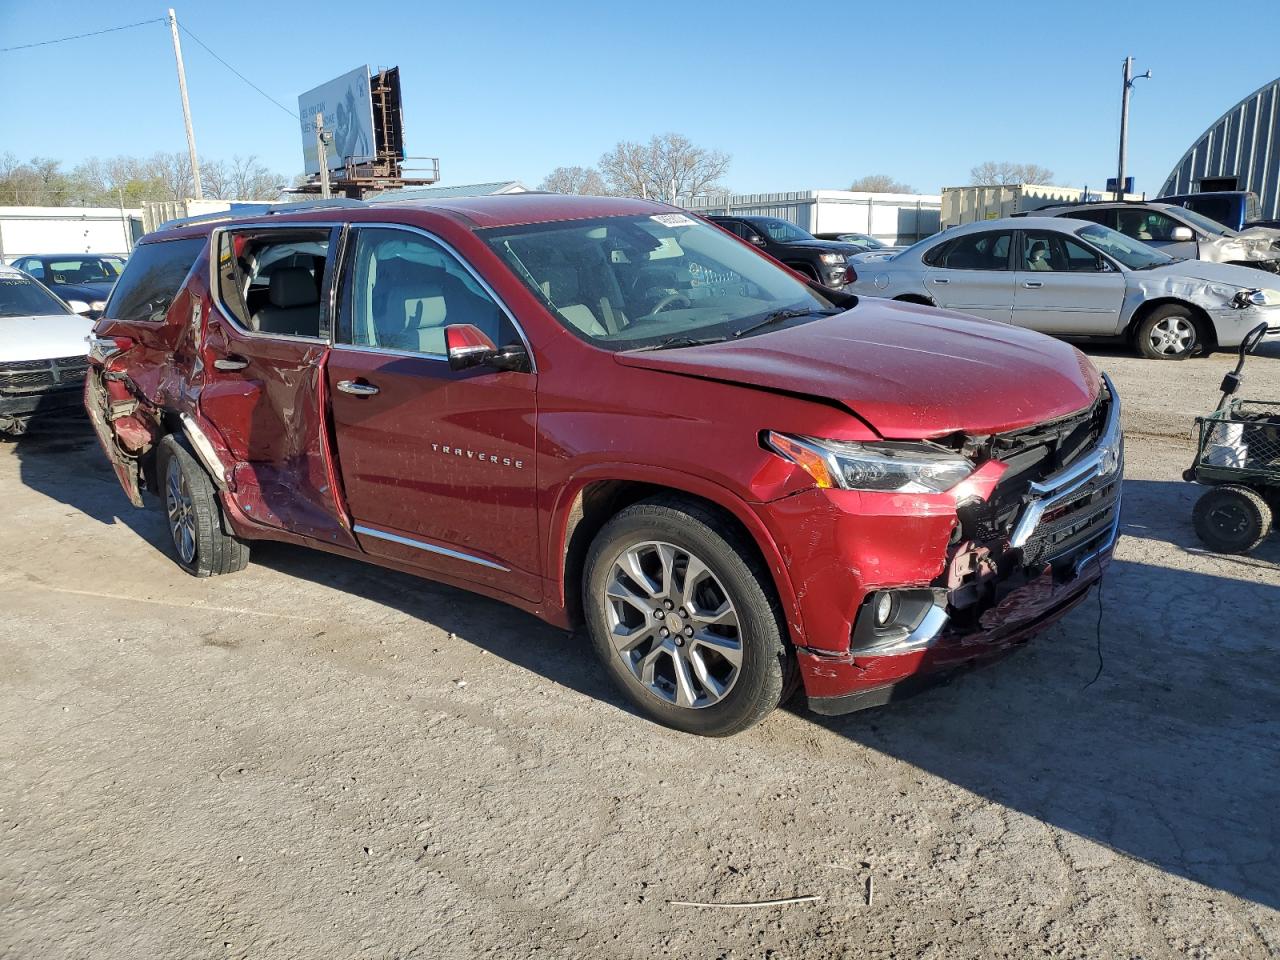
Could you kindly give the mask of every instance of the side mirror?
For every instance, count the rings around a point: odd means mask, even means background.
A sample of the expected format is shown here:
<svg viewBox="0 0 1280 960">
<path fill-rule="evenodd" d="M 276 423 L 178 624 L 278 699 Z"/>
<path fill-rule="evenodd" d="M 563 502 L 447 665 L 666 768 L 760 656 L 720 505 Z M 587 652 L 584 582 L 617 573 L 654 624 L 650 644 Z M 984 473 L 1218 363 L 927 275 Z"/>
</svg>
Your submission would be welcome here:
<svg viewBox="0 0 1280 960">
<path fill-rule="evenodd" d="M 1188 242 L 1194 240 L 1195 236 L 1192 230 L 1188 227 L 1180 225 L 1174 227 L 1171 234 L 1171 240 L 1175 242 Z"/>
<path fill-rule="evenodd" d="M 762 235 L 756 234 L 752 234 L 750 238 L 749 242 L 757 246 L 762 247 L 766 245 L 766 240 Z"/>
<path fill-rule="evenodd" d="M 1114 272 L 1114 269 L 1108 261 L 1101 257 L 1099 257 L 1096 262 L 1095 267 L 1096 271 L 1105 273 Z"/>
<path fill-rule="evenodd" d="M 457 371 L 483 365 L 489 366 L 498 370 L 527 372 L 530 366 L 528 352 L 522 344 L 514 344 L 499 348 L 477 327 L 471 324 L 451 324 L 444 328 L 447 358 L 451 369 Z"/>
<path fill-rule="evenodd" d="M 83 316 L 88 315 L 91 311 L 89 304 L 81 300 L 72 299 L 67 301 L 67 304 L 74 313 Z"/>
</svg>

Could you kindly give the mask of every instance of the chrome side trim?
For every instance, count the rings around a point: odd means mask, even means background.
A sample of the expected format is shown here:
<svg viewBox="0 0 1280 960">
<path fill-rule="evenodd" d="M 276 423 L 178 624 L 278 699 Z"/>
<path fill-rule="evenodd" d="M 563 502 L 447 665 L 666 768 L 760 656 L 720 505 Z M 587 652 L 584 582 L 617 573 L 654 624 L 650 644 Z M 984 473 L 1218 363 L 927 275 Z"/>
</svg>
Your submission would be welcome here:
<svg viewBox="0 0 1280 960">
<path fill-rule="evenodd" d="M 226 490 L 226 478 L 224 474 L 224 469 L 209 439 L 194 420 L 187 413 L 181 413 L 180 420 L 184 432 L 193 449 L 217 486 L 221 489 Z"/>
<path fill-rule="evenodd" d="M 380 539 L 432 553 L 464 561 L 502 572 L 510 572 L 509 568 L 485 559 L 423 541 L 375 529 L 356 523 L 353 527 L 355 533 Z"/>
<path fill-rule="evenodd" d="M 448 357 L 444 354 L 425 353 L 392 348 L 347 344 L 334 341 L 331 350 L 338 351 L 370 353 L 382 355 L 396 356 L 447 362 Z"/>
<path fill-rule="evenodd" d="M 1103 473 L 1103 462 L 1106 451 L 1123 442 L 1121 428 L 1119 395 L 1109 377 L 1103 373 L 1103 379 L 1111 399 L 1111 405 L 1102 435 L 1089 454 L 1050 477 L 1030 485 L 1029 489 L 1034 499 L 1027 505 L 1011 537 L 1010 546 L 1017 548 L 1024 546 L 1033 534 L 1045 512 L 1058 505 L 1091 481 L 1110 475 Z M 1123 450 L 1121 449 L 1114 475 L 1123 477 Z"/>
</svg>

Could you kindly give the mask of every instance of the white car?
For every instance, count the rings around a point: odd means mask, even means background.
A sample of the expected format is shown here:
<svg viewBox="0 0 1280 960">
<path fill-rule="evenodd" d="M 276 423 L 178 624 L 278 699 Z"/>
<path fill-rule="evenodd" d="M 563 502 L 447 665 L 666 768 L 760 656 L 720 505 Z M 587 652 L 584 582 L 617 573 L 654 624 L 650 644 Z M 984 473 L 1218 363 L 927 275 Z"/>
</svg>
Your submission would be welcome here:
<svg viewBox="0 0 1280 960">
<path fill-rule="evenodd" d="M 50 414 L 83 412 L 82 391 L 87 365 L 88 339 L 94 321 L 72 312 L 69 306 L 28 275 L 16 269 L 0 265 L 0 434 L 18 435 L 24 432 L 32 419 Z"/>
<path fill-rule="evenodd" d="M 933 305 L 1061 336 L 1127 338 L 1143 356 L 1155 359 L 1182 360 L 1198 351 L 1238 346 L 1248 332 L 1265 322 L 1269 328 L 1268 339 L 1280 339 L 1280 277 L 1253 268 L 1196 260 L 1179 260 L 1100 224 L 1066 218 L 1029 216 L 966 224 L 922 241 L 888 259 L 859 264 L 857 280 L 847 289 L 857 294 Z"/>
</svg>

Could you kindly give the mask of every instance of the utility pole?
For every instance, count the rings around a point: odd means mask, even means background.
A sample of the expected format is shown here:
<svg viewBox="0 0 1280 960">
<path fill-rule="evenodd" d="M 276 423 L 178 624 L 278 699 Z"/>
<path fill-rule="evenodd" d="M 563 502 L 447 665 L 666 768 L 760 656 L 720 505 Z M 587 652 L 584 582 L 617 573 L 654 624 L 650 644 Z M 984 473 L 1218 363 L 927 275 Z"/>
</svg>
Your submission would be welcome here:
<svg viewBox="0 0 1280 960">
<path fill-rule="evenodd" d="M 202 182 L 195 142 L 188 97 L 184 66 L 175 11 L 169 7 L 167 18 L 170 26 L 175 55 L 178 79 L 194 187 L 194 199 L 203 199 Z"/>
<path fill-rule="evenodd" d="M 326 145 L 332 141 L 333 134 L 324 129 L 324 120 L 323 113 L 317 112 L 315 117 L 316 145 L 319 163 L 319 173 L 322 199 L 331 199 L 331 194 Z"/>
<path fill-rule="evenodd" d="M 1124 59 L 1123 70 L 1123 84 L 1121 118 L 1117 177 L 1116 184 L 1116 200 L 1122 200 L 1124 196 L 1125 176 L 1127 157 L 1128 116 L 1131 91 L 1136 79 L 1151 78 L 1150 70 L 1137 77 L 1132 76 L 1133 58 L 1129 56 Z"/>
</svg>

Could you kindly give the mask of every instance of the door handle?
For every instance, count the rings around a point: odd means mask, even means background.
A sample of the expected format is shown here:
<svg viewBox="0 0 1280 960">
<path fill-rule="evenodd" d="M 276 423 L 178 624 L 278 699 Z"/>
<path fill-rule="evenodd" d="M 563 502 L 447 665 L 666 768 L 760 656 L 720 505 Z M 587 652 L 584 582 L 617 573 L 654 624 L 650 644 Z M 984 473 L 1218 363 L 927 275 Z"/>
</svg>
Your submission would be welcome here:
<svg viewBox="0 0 1280 960">
<path fill-rule="evenodd" d="M 931 278 L 930 282 L 937 284 L 945 284 L 949 283 L 949 278 Z"/>
<path fill-rule="evenodd" d="M 337 389 L 345 393 L 360 397 L 367 397 L 375 395 L 379 393 L 379 388 L 371 384 L 350 380 L 341 380 L 336 385 Z"/>
<path fill-rule="evenodd" d="M 1033 289 L 1043 287 L 1043 281 L 1033 281 L 1029 280 L 1024 282 L 1023 287 Z"/>
<path fill-rule="evenodd" d="M 233 355 L 223 358 L 216 359 L 213 364 L 215 369 L 225 371 L 238 371 L 247 368 L 249 360 Z"/>
</svg>

